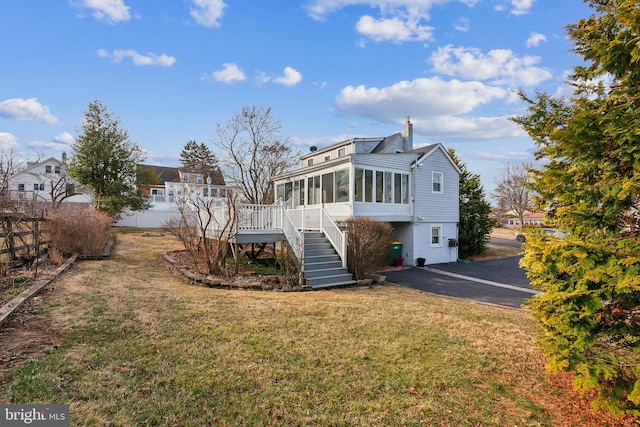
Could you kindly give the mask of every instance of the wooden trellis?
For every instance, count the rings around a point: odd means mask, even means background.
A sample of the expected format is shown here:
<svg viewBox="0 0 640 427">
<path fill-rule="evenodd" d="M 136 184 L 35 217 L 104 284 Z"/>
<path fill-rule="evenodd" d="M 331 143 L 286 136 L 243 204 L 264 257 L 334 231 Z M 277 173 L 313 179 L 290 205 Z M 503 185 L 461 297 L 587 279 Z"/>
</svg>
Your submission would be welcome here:
<svg viewBox="0 0 640 427">
<path fill-rule="evenodd" d="M 12 214 L 14 215 L 0 215 L 0 263 L 7 265 L 18 265 L 33 259 L 40 255 L 47 246 L 47 242 L 42 237 L 42 230 L 41 230 L 43 218 L 39 217 L 28 217 Z"/>
</svg>

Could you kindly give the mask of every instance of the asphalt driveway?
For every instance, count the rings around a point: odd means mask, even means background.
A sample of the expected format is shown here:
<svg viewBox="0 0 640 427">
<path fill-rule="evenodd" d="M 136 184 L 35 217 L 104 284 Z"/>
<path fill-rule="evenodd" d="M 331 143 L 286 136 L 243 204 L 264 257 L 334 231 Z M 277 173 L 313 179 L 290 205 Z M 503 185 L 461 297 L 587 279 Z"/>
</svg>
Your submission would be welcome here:
<svg viewBox="0 0 640 427">
<path fill-rule="evenodd" d="M 519 256 L 500 259 L 465 263 L 454 263 L 430 265 L 423 268 L 414 267 L 409 269 L 385 271 L 387 281 L 433 294 L 470 300 L 507 307 L 518 308 L 529 298 L 538 293 L 532 287 L 523 270 L 518 267 Z"/>
</svg>

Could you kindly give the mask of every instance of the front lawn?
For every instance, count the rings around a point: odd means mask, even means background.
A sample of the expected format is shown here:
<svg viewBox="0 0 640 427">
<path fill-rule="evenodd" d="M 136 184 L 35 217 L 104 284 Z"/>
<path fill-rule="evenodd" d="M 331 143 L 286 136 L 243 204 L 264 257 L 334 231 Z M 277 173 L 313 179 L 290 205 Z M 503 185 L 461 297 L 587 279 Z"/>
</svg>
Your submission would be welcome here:
<svg viewBox="0 0 640 427">
<path fill-rule="evenodd" d="M 33 355 L 16 355 L 0 370 L 0 403 L 71 403 L 71 425 L 169 425 L 192 426 L 215 425 L 407 425 L 496 426 L 605 425 L 613 420 L 590 411 L 581 400 L 549 384 L 544 372 L 542 358 L 534 345 L 535 324 L 527 312 L 431 296 L 393 285 L 322 291 L 288 293 L 249 291 L 232 291 L 189 286 L 163 265 L 158 255 L 164 250 L 180 249 L 168 234 L 116 231 L 116 244 L 110 260 L 81 262 L 57 282 L 40 307 L 47 319 L 47 329 L 61 331 L 62 338 Z M 0 337 L 1 345 L 10 334 Z"/>
</svg>

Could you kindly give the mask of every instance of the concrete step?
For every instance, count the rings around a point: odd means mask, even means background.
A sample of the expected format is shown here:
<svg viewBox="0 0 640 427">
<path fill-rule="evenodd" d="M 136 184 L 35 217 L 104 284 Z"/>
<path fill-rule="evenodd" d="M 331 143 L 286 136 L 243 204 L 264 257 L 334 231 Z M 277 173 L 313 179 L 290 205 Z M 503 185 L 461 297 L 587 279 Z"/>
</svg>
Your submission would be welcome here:
<svg viewBox="0 0 640 427">
<path fill-rule="evenodd" d="M 305 272 L 309 271 L 313 271 L 321 269 L 325 269 L 338 268 L 342 267 L 342 261 L 339 260 L 337 261 L 311 262 L 305 261 L 303 268 Z"/>
<path fill-rule="evenodd" d="M 311 264 L 323 262 L 338 261 L 342 262 L 341 261 L 340 257 L 334 252 L 333 254 L 323 255 L 305 255 L 304 260 L 305 264 L 309 263 Z"/>
<path fill-rule="evenodd" d="M 319 256 L 325 256 L 335 254 L 337 255 L 334 249 L 332 248 L 305 248 L 304 251 L 304 255 L 306 259 L 306 257 Z"/>
<path fill-rule="evenodd" d="M 319 249 L 329 249 L 334 250 L 332 245 L 330 244 L 332 243 L 314 243 L 310 244 L 306 243 L 303 246 L 305 250 L 310 249 L 310 250 Z"/>
<path fill-rule="evenodd" d="M 304 243 L 305 245 L 310 244 L 320 244 L 329 243 L 329 241 L 326 237 L 322 236 L 318 237 L 311 237 L 305 236 L 304 239 Z"/>
<path fill-rule="evenodd" d="M 337 287 L 352 286 L 358 283 L 354 280 L 350 280 L 348 281 L 338 282 L 322 284 L 313 285 L 309 285 L 310 289 L 314 289 L 332 288 Z"/>
<path fill-rule="evenodd" d="M 320 238 L 324 239 L 325 237 L 324 233 L 320 232 L 305 232 L 304 234 L 305 240 L 308 236 L 308 238 Z"/>
<path fill-rule="evenodd" d="M 348 274 L 348 269 L 340 266 L 336 268 L 328 268 L 312 270 L 304 270 L 304 278 L 306 279 L 317 278 L 327 276 L 333 276 L 343 274 Z"/>
<path fill-rule="evenodd" d="M 351 281 L 353 281 L 353 275 L 346 273 L 342 274 L 338 274 L 326 276 L 317 277 L 306 279 L 305 280 L 309 286 L 313 287 L 313 286 L 326 284 L 337 283 L 341 283 Z"/>
</svg>

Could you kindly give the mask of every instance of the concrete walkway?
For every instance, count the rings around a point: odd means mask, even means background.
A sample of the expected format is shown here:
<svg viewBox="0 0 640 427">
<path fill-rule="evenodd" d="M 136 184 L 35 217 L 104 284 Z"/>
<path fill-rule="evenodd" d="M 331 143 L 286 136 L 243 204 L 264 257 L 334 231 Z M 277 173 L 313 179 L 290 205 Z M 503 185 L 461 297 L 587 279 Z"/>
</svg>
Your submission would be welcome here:
<svg viewBox="0 0 640 427">
<path fill-rule="evenodd" d="M 470 300 L 507 307 L 519 308 L 531 297 L 540 293 L 532 288 L 523 270 L 518 267 L 519 256 L 495 260 L 465 263 L 436 264 L 421 268 L 415 267 L 409 269 L 386 271 L 387 281 L 433 294 Z"/>
</svg>

